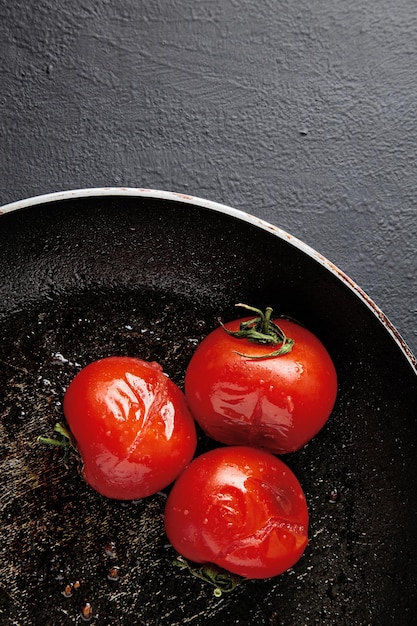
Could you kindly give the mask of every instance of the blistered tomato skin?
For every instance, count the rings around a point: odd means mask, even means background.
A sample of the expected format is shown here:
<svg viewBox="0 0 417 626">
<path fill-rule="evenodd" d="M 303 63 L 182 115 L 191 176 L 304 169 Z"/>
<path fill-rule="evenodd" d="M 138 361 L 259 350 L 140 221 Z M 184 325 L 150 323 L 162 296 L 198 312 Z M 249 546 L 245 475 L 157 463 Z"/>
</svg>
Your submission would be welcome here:
<svg viewBox="0 0 417 626">
<path fill-rule="evenodd" d="M 267 452 L 247 447 L 230 446 L 213 450 L 194 459 L 176 481 L 168 497 L 165 512 L 165 528 L 169 541 L 179 554 L 195 563 L 212 563 L 235 574 L 248 578 L 258 579 L 274 577 L 286 571 L 300 559 L 308 543 L 308 513 L 305 496 L 297 479 L 290 469 L 279 459 Z"/>
<path fill-rule="evenodd" d="M 102 495 L 112 499 L 129 500 L 143 498 L 168 486 L 191 460 L 196 449 L 196 435 L 194 421 L 190 414 L 181 390 L 164 374 L 160 365 L 129 357 L 109 357 L 89 364 L 71 381 L 64 398 L 64 414 L 83 461 L 83 475 L 87 483 Z"/>
<path fill-rule="evenodd" d="M 274 357 L 252 360 L 238 353 L 258 357 L 271 352 L 271 347 L 252 343 L 246 339 L 237 339 L 229 335 L 220 327 L 209 334 L 197 348 L 188 366 L 185 379 L 185 394 L 193 416 L 208 436 L 220 442 L 231 445 L 249 445 L 265 449 L 275 454 L 293 452 L 301 448 L 317 434 L 326 423 L 334 407 L 337 391 L 337 376 L 331 357 L 321 342 L 308 330 L 293 321 L 280 319 L 276 321 L 286 335 L 294 340 L 294 345 L 289 353 Z M 234 331 L 239 329 L 241 322 L 250 318 L 245 318 L 225 324 L 226 328 Z"/>
</svg>

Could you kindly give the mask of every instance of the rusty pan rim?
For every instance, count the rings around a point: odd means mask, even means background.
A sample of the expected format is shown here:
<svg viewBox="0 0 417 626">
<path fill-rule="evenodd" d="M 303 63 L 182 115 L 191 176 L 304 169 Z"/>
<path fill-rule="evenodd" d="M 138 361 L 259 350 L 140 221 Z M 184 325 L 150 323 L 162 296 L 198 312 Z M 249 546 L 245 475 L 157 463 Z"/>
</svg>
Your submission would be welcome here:
<svg viewBox="0 0 417 626">
<path fill-rule="evenodd" d="M 16 211 L 48 203 L 58 202 L 71 199 L 101 197 L 109 196 L 150 198 L 176 202 L 188 205 L 195 205 L 209 210 L 228 215 L 267 231 L 297 248 L 302 252 L 316 261 L 343 283 L 345 287 L 356 295 L 379 321 L 400 349 L 414 372 L 417 376 L 417 359 L 399 332 L 382 310 L 364 290 L 344 272 L 328 259 L 312 247 L 283 229 L 249 213 L 225 204 L 195 196 L 179 192 L 143 188 L 127 187 L 111 187 L 95 187 L 66 190 L 38 195 L 6 204 L 0 207 L 0 216 Z"/>
</svg>

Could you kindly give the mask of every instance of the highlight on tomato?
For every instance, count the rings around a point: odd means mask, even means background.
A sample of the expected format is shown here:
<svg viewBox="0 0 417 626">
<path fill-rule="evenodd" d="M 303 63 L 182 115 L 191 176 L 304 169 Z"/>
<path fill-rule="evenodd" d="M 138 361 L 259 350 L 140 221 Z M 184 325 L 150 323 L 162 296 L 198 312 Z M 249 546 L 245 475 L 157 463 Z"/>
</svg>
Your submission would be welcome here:
<svg viewBox="0 0 417 626">
<path fill-rule="evenodd" d="M 83 463 L 82 474 L 88 484 L 101 494 L 109 498 L 124 500 L 140 499 L 157 492 L 171 484 L 193 457 L 196 449 L 196 436 L 195 423 L 187 407 L 183 393 L 163 372 L 162 367 L 157 363 L 144 361 L 136 358 L 114 356 L 92 362 L 77 374 L 70 384 L 64 397 L 64 413 L 70 430 Z"/>
<path fill-rule="evenodd" d="M 165 528 L 167 536 L 175 550 L 183 557 L 195 563 L 213 564 L 234 574 L 253 579 L 262 579 L 277 576 L 295 565 L 304 552 L 308 542 L 308 510 L 302 487 L 289 467 L 269 452 L 244 446 L 230 446 L 211 450 L 194 459 L 175 482 L 168 496 L 165 511 Z"/>
<path fill-rule="evenodd" d="M 220 326 L 203 339 L 190 360 L 185 377 L 185 395 L 192 414 L 207 435 L 217 441 L 231 445 L 249 445 L 265 449 L 275 454 L 282 454 L 296 451 L 301 448 L 321 430 L 329 418 L 334 407 L 337 394 L 337 374 L 330 355 L 319 339 L 311 332 L 296 322 L 286 319 L 272 319 L 272 308 L 267 308 L 265 313 L 255 308 L 237 304 L 255 313 L 257 317 L 237 319 Z"/>
</svg>

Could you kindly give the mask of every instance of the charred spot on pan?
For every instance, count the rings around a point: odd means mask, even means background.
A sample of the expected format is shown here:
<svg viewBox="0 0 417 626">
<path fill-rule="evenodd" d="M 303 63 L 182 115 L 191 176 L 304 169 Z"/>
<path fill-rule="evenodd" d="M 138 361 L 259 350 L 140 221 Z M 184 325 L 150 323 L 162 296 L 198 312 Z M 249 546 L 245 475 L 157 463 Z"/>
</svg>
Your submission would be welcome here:
<svg viewBox="0 0 417 626">
<path fill-rule="evenodd" d="M 108 571 L 107 578 L 109 580 L 113 582 L 115 582 L 119 581 L 120 575 L 120 568 L 117 566 L 111 566 Z"/>
<path fill-rule="evenodd" d="M 338 502 L 340 498 L 340 496 L 339 489 L 336 487 L 334 487 L 329 491 L 328 496 L 328 502 L 334 504 Z"/>
<path fill-rule="evenodd" d="M 86 601 L 82 604 L 81 608 L 80 613 L 82 620 L 86 622 L 89 622 L 94 618 L 92 605 L 87 601 Z"/>
</svg>

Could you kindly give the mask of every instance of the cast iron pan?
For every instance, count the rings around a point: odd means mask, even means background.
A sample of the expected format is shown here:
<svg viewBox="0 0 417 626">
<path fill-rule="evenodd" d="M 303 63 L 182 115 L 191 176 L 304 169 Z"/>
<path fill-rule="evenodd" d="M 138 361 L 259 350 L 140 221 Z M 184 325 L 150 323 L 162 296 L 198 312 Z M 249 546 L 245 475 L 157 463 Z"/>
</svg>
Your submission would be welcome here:
<svg viewBox="0 0 417 626">
<path fill-rule="evenodd" d="M 54 626 L 84 623 L 79 612 L 84 601 L 91 603 L 94 624 L 151 626 L 256 624 L 265 626 L 344 625 L 408 625 L 417 621 L 416 537 L 417 521 L 417 375 L 415 360 L 388 321 L 362 291 L 320 255 L 278 229 L 235 210 L 198 199 L 160 192 L 109 189 L 54 194 L 3 207 L 0 223 L 0 383 L 1 387 L 0 486 L 1 503 L 0 624 Z M 198 341 L 219 323 L 236 316 L 235 303 L 241 301 L 261 307 L 271 305 L 276 313 L 294 317 L 318 335 L 330 351 L 339 374 L 339 394 L 334 413 L 324 430 L 304 449 L 285 458 L 305 489 L 310 511 L 310 543 L 304 556 L 293 569 L 273 580 L 245 582 L 233 592 L 216 599 L 211 586 L 177 569 L 163 529 L 164 493 L 131 504 L 107 500 L 94 493 L 80 478 L 76 465 L 60 451 L 37 444 L 38 435 L 51 435 L 56 421 L 62 420 L 62 401 L 66 385 L 81 368 L 96 358 L 123 353 L 159 361 L 172 379 L 181 386 L 187 364 Z M 118 582 L 107 578 L 110 567 L 120 567 Z M 199 452 L 216 444 L 200 437 Z M 77 581 L 70 598 L 61 592 Z"/>
</svg>

